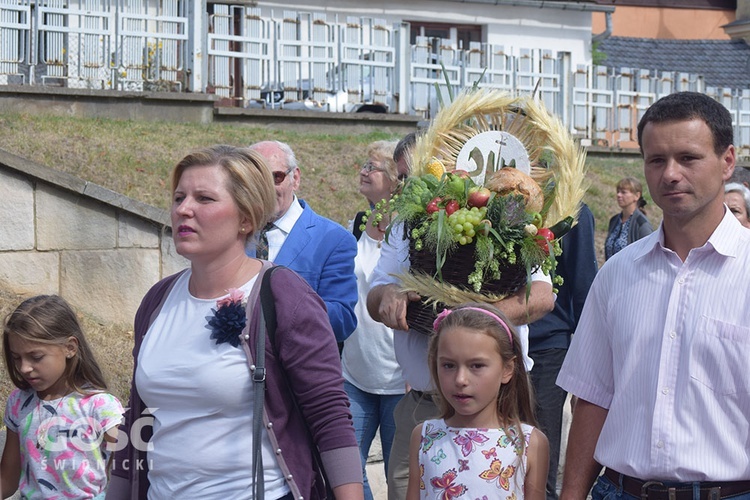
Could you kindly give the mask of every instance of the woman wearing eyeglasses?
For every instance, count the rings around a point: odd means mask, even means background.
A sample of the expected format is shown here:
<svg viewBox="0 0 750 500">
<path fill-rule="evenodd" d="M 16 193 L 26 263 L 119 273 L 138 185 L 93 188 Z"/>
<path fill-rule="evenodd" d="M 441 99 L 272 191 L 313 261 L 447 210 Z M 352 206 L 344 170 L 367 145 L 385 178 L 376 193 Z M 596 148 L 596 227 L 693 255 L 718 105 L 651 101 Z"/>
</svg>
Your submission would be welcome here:
<svg viewBox="0 0 750 500">
<path fill-rule="evenodd" d="M 361 222 L 364 212 L 359 212 L 352 225 L 353 232 L 358 241 L 355 262 L 355 273 L 358 284 L 359 300 L 355 308 L 357 327 L 354 332 L 343 344 L 342 363 L 345 390 L 349 396 L 357 440 L 360 450 L 363 473 L 371 444 L 379 427 L 385 468 L 387 469 L 390 451 L 395 429 L 393 414 L 396 405 L 405 392 L 405 383 L 395 356 L 393 341 L 393 331 L 380 323 L 373 321 L 366 309 L 366 298 L 371 286 L 372 273 L 380 255 L 380 248 L 388 221 L 379 216 L 378 205 L 387 200 L 399 185 L 397 166 L 393 159 L 396 142 L 376 141 L 367 147 L 367 159 L 359 171 L 359 191 L 367 199 L 372 212 L 366 223 Z M 365 498 L 369 500 L 373 498 L 365 475 Z"/>
<path fill-rule="evenodd" d="M 276 206 L 272 174 L 258 152 L 230 146 L 215 146 L 189 154 L 173 168 L 171 219 L 176 252 L 190 261 L 190 268 L 157 283 L 145 296 L 135 318 L 134 374 L 125 425 L 120 437 L 107 499 L 166 499 L 215 498 L 283 500 L 327 498 L 312 452 L 316 447 L 336 499 L 362 500 L 363 492 L 359 455 L 338 358 L 338 351 L 323 301 L 300 276 L 288 269 L 277 269 L 269 283 L 276 312 L 275 336 L 260 333 L 260 282 L 270 263 L 245 255 L 246 240 L 269 220 Z M 259 374 L 254 365 L 259 362 L 258 335 L 265 341 L 265 372 Z M 263 466 L 254 474 L 255 463 Z"/>
</svg>

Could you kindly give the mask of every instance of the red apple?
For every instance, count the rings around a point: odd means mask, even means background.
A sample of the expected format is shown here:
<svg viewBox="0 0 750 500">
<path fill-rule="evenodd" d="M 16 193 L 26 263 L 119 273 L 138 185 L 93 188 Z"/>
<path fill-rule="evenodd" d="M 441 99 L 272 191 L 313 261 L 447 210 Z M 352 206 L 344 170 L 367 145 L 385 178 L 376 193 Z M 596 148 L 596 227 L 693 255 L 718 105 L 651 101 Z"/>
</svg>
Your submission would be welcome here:
<svg viewBox="0 0 750 500">
<path fill-rule="evenodd" d="M 478 187 L 474 188 L 471 188 L 468 195 L 467 204 L 470 207 L 475 207 L 480 208 L 486 206 L 488 202 L 491 195 L 491 191 L 484 187 Z"/>
<path fill-rule="evenodd" d="M 455 169 L 450 172 L 451 173 L 462 178 L 470 178 L 470 174 L 468 171 L 460 169 Z"/>
</svg>

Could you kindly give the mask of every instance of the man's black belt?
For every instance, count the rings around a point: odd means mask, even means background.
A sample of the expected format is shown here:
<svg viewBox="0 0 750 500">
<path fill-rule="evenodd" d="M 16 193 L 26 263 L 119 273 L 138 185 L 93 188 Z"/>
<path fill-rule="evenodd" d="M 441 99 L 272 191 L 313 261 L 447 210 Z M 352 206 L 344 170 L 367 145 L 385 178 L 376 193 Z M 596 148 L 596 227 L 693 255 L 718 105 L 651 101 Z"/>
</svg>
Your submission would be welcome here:
<svg viewBox="0 0 750 500">
<path fill-rule="evenodd" d="M 623 491 L 635 497 L 639 497 L 643 500 L 693 500 L 693 483 L 685 483 L 663 482 L 651 480 L 644 480 L 621 474 L 614 470 L 607 468 L 603 474 L 618 487 L 622 485 Z M 750 481 L 730 481 L 726 482 L 699 482 L 700 500 L 716 500 L 746 493 L 750 493 Z"/>
</svg>

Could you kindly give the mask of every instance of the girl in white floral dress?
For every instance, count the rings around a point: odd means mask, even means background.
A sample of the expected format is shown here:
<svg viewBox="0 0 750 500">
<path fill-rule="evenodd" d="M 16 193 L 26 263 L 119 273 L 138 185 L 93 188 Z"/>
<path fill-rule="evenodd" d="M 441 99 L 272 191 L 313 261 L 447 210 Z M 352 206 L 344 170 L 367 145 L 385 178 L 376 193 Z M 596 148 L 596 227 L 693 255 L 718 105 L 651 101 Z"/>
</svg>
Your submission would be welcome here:
<svg viewBox="0 0 750 500">
<path fill-rule="evenodd" d="M 437 388 L 436 399 L 442 418 L 425 422 L 414 429 L 411 439 L 410 472 L 407 500 L 432 499 L 449 500 L 455 498 L 475 500 L 506 499 L 544 500 L 549 450 L 547 439 L 534 425 L 532 398 L 517 335 L 499 310 L 486 304 L 469 304 L 456 309 L 443 311 L 435 321 L 435 334 L 431 340 L 429 352 L 429 363 L 434 384 Z"/>
</svg>

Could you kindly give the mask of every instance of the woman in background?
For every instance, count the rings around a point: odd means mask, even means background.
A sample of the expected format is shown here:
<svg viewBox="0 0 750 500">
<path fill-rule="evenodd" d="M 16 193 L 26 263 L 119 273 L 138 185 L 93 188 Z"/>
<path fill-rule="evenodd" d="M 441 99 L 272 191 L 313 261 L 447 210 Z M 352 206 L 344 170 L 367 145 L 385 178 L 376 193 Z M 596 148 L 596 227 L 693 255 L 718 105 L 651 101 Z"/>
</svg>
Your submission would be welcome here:
<svg viewBox="0 0 750 500">
<path fill-rule="evenodd" d="M 647 204 L 642 195 L 642 183 L 633 177 L 627 177 L 620 180 L 617 185 L 617 204 L 621 208 L 621 212 L 610 219 L 607 237 L 605 241 L 605 259 L 608 259 L 628 245 L 650 234 L 653 230 L 650 223 L 644 214 L 643 208 Z"/>
<path fill-rule="evenodd" d="M 367 199 L 372 211 L 366 222 L 363 221 L 364 212 L 357 213 L 352 230 L 358 241 L 358 248 L 355 260 L 355 273 L 358 284 L 359 300 L 356 307 L 357 327 L 353 333 L 344 343 L 342 362 L 345 389 L 350 399 L 354 425 L 364 471 L 371 444 L 379 427 L 384 463 L 386 471 L 395 429 L 393 413 L 396 405 L 405 392 L 405 384 L 395 355 L 392 330 L 371 318 L 366 308 L 366 299 L 371 286 L 372 273 L 380 255 L 380 248 L 388 221 L 378 214 L 378 203 L 388 200 L 399 184 L 397 166 L 392 157 L 396 142 L 378 141 L 368 145 L 367 158 L 359 173 L 359 191 Z M 365 499 L 372 500 L 373 496 L 365 474 L 364 485 Z"/>
<path fill-rule="evenodd" d="M 750 221 L 749 217 L 750 211 L 750 190 L 742 184 L 734 182 L 725 184 L 725 203 L 743 226 L 750 228 Z"/>
</svg>

